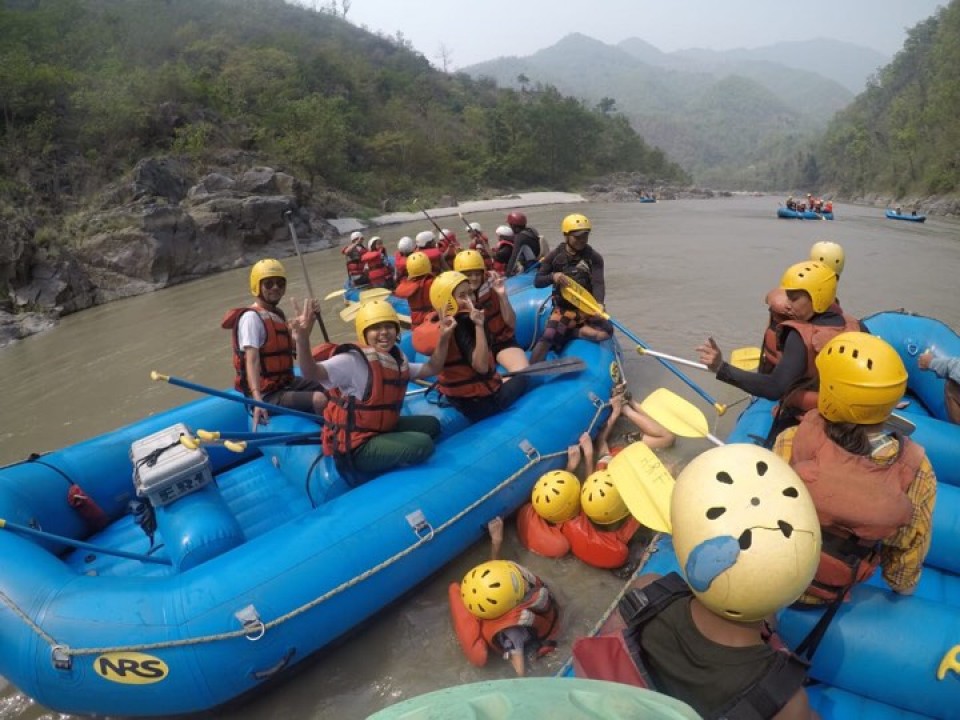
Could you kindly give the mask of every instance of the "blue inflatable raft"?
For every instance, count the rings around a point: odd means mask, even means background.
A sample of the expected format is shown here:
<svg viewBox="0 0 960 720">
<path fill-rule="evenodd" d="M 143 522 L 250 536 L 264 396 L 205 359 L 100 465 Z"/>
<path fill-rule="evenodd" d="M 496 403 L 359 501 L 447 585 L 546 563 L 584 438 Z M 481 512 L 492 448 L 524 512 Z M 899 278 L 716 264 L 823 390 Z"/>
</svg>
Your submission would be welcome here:
<svg viewBox="0 0 960 720">
<path fill-rule="evenodd" d="M 893 210 L 888 209 L 884 212 L 887 219 L 902 220 L 910 222 L 924 223 L 926 219 L 926 215 L 912 214 L 905 214 L 899 213 Z"/>
<path fill-rule="evenodd" d="M 834 220 L 833 212 L 816 212 L 811 210 L 797 211 L 782 206 L 777 209 L 777 217 L 787 219 L 819 219 Z"/>
<path fill-rule="evenodd" d="M 599 345 L 574 339 L 565 352 L 584 359 L 588 368 L 579 374 L 535 377 L 532 389 L 505 413 L 473 425 L 423 387 L 410 390 L 403 413 L 438 415 L 445 429 L 434 456 L 422 466 L 398 469 L 351 489 L 315 444 L 262 445 L 238 455 L 214 444 L 207 451 L 189 450 L 179 443 L 179 431 L 217 430 L 225 435 L 248 430 L 248 414 L 242 404 L 215 397 L 198 400 L 93 439 L 0 469 L 0 516 L 7 526 L 0 534 L 0 674 L 43 705 L 65 713 L 132 716 L 185 714 L 215 707 L 255 690 L 380 611 L 479 540 L 489 519 L 519 508 L 542 472 L 564 466 L 567 448 L 585 430 L 595 431 L 603 421 L 619 358 L 614 340 Z M 545 321 L 550 289 L 528 289 L 512 296 L 519 318 L 518 339 L 527 345 Z M 135 465 L 140 488 L 155 501 L 155 527 L 138 525 L 127 505 L 135 496 Z M 66 499 L 74 486 L 104 510 L 107 525 L 97 530 Z M 317 431 L 316 423 L 287 416 L 273 416 L 271 431 Z"/>
</svg>

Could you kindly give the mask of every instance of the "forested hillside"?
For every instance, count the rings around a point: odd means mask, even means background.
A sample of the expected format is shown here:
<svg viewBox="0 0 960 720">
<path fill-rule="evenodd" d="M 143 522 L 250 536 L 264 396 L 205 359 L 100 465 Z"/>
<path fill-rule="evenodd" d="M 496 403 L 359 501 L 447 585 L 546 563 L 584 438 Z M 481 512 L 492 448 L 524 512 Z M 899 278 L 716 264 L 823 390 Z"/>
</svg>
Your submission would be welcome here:
<svg viewBox="0 0 960 720">
<path fill-rule="evenodd" d="M 830 125 L 816 154 L 821 185 L 837 188 L 843 194 L 887 193 L 897 197 L 951 194 L 960 190 L 960 100 L 960 0 L 954 0 L 935 15 L 910 30 L 904 47 L 850 107 L 839 114 Z"/>
<path fill-rule="evenodd" d="M 535 93 L 499 90 L 492 83 L 439 73 L 401 40 L 374 36 L 331 14 L 311 11 L 276 0 L 0 0 L 0 109 L 4 129 L 0 141 L 0 197 L 48 215 L 67 210 L 91 192 L 117 180 L 146 154 L 173 155 L 189 160 L 200 172 L 244 153 L 374 208 L 436 193 L 474 193 L 479 188 L 568 187 L 588 176 L 621 170 L 638 170 L 657 178 L 678 179 L 683 173 L 642 140 L 623 118 L 596 110 L 546 87 Z"/>
</svg>

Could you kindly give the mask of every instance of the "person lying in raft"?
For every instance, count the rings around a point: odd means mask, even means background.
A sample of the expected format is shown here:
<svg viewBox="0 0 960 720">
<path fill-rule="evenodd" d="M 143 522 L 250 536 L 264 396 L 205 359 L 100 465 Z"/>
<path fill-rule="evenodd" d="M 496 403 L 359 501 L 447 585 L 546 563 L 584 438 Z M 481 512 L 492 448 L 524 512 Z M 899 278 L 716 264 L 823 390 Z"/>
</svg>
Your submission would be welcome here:
<svg viewBox="0 0 960 720">
<path fill-rule="evenodd" d="M 492 545 L 491 560 L 475 567 L 466 573 L 461 583 L 451 583 L 448 590 L 452 621 L 461 648 L 471 664 L 480 667 L 485 665 L 492 650 L 509 661 L 519 677 L 525 676 L 528 657 L 540 657 L 552 651 L 556 644 L 554 640 L 559 628 L 559 609 L 552 594 L 540 578 L 519 563 L 499 559 L 503 536 L 503 519 L 497 516 L 488 525 Z"/>
<path fill-rule="evenodd" d="M 395 467 L 422 463 L 434 452 L 434 440 L 442 432 L 439 420 L 432 416 L 400 415 L 409 380 L 434 376 L 443 368 L 455 325 L 453 318 L 444 316 L 438 319 L 438 342 L 428 363 L 410 363 L 397 345 L 400 332 L 399 318 L 393 306 L 381 299 L 362 303 L 355 320 L 358 342 L 337 345 L 329 359 L 316 363 L 311 354 L 309 336 L 315 315 L 316 301 L 305 301 L 302 310 L 294 304 L 298 316 L 290 323 L 296 335 L 298 363 L 303 378 L 319 381 L 328 391 L 329 401 L 324 409 L 324 424 L 321 437 L 324 454 L 335 459 L 338 469 L 350 485 L 365 481 L 360 477 L 379 474 Z"/>
<path fill-rule="evenodd" d="M 667 448 L 675 442 L 675 436 L 657 423 L 626 397 L 625 386 L 616 386 L 611 402 L 611 414 L 598 434 L 595 453 L 601 458 L 594 468 L 595 446 L 588 433 L 583 433 L 578 444 L 568 447 L 566 468 L 545 473 L 534 486 L 530 502 L 521 507 L 517 516 L 517 529 L 521 544 L 533 552 L 547 557 L 560 558 L 571 552 L 584 563 L 603 569 L 623 569 L 617 575 L 631 575 L 638 557 L 631 557 L 634 549 L 641 550 L 645 542 L 632 542 L 641 526 L 629 513 L 605 471 L 611 459 L 630 443 L 609 446 L 608 441 L 613 428 L 622 413 L 635 422 L 642 432 L 642 442 L 653 448 Z M 582 487 L 576 473 L 582 458 L 586 480 Z"/>
<path fill-rule="evenodd" d="M 770 291 L 766 297 L 769 313 L 768 325 L 763 337 L 761 358 L 758 372 L 767 374 L 773 371 L 780 359 L 780 351 L 777 347 L 780 327 L 784 322 L 795 319 L 785 290 L 779 287 Z M 838 284 L 845 265 L 845 252 L 840 244 L 830 241 L 818 241 L 811 247 L 810 260 L 821 262 L 836 272 Z M 833 313 L 844 314 L 835 293 L 834 302 L 830 309 Z"/>
<path fill-rule="evenodd" d="M 720 348 L 712 337 L 696 348 L 700 359 L 720 380 L 743 390 L 749 394 L 780 402 L 772 436 L 781 430 L 797 423 L 804 412 L 816 407 L 817 389 L 819 385 L 815 362 L 818 352 L 828 340 L 845 331 L 861 330 L 860 321 L 835 309 L 837 278 L 836 271 L 823 263 L 808 260 L 791 266 L 782 275 L 780 286 L 786 293 L 793 319 L 781 323 L 776 342 L 779 358 L 773 370 L 767 374 L 739 369 L 725 362 Z"/>
<path fill-rule="evenodd" d="M 592 226 L 588 218 L 581 214 L 570 214 L 560 224 L 565 242 L 544 256 L 534 281 L 535 288 L 553 286 L 553 308 L 543 335 L 535 345 L 529 362 L 534 363 L 544 360 L 549 349 L 558 352 L 573 338 L 579 337 L 600 343 L 613 335 L 613 328 L 609 321 L 598 316 L 588 316 L 562 296 L 561 291 L 570 277 L 589 292 L 598 302 L 603 303 L 605 295 L 604 264 L 602 256 L 588 244 Z"/>
<path fill-rule="evenodd" d="M 616 681 L 656 690 L 688 703 L 704 718 L 773 718 L 777 720 L 817 720 L 804 689 L 807 664 L 785 649 L 766 621 L 777 611 L 793 602 L 809 583 L 817 567 L 821 539 L 817 513 L 806 487 L 789 465 L 768 450 L 753 445 L 735 444 L 711 449 L 691 461 L 677 478 L 669 503 L 673 546 L 682 574 L 642 575 L 620 603 L 620 629 L 594 637 L 577 639 L 574 644 L 574 665 L 578 677 Z"/>
<path fill-rule="evenodd" d="M 467 277 L 473 296 L 473 304 L 484 311 L 485 327 L 496 362 L 508 371 L 515 371 L 529 366 L 529 359 L 515 338 L 516 315 L 509 298 L 503 276 L 497 273 L 487 273 L 483 257 L 478 250 L 465 250 L 458 253 L 454 259 L 454 270 L 462 273 Z"/>
<path fill-rule="evenodd" d="M 453 319 L 455 324 L 445 362 L 437 378 L 438 391 L 460 412 L 473 423 L 493 415 L 507 408 L 526 391 L 529 385 L 529 378 L 523 375 L 515 376 L 505 381 L 499 374 L 485 327 L 485 315 L 482 309 L 474 305 L 473 294 L 467 277 L 460 272 L 448 271 L 437 277 L 430 289 L 431 302 L 436 312 L 414 330 L 413 345 L 421 354 L 431 354 L 436 345 L 438 323 L 444 318 Z"/>
<path fill-rule="evenodd" d="M 885 582 L 898 594 L 911 594 L 919 581 L 923 563 L 930 547 L 932 518 L 937 490 L 935 474 L 922 446 L 884 425 L 906 390 L 908 374 L 898 352 L 881 338 L 864 333 L 841 333 L 825 345 L 817 358 L 821 384 L 817 409 L 806 414 L 798 427 L 787 429 L 777 437 L 773 451 L 789 463 L 806 484 L 821 519 L 823 545 L 815 578 L 800 600 L 804 606 L 842 601 L 854 584 L 868 579 L 879 565 Z"/>
</svg>

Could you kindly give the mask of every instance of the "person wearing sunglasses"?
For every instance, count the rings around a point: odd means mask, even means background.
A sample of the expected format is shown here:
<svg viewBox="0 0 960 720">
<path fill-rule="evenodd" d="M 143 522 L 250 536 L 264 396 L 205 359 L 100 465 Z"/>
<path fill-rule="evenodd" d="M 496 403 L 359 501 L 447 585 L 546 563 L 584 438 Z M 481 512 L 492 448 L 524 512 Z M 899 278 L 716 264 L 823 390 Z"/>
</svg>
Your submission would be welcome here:
<svg viewBox="0 0 960 720">
<path fill-rule="evenodd" d="M 604 264 L 602 256 L 588 244 L 592 226 L 589 219 L 581 214 L 571 214 L 564 218 L 561 227 L 565 242 L 550 252 L 543 258 L 533 284 L 539 288 L 553 286 L 553 308 L 543 335 L 534 346 L 530 359 L 531 364 L 542 361 L 550 349 L 559 352 L 572 338 L 579 337 L 597 342 L 611 338 L 613 331 L 612 325 L 604 318 L 588 316 L 564 298 L 560 292 L 569 278 L 577 282 L 602 304 L 605 296 Z"/>
<path fill-rule="evenodd" d="M 252 267 L 249 280 L 250 290 L 255 299 L 252 305 L 227 311 L 221 326 L 232 331 L 235 388 L 248 397 L 281 406 L 321 415 L 328 400 L 319 382 L 294 376 L 294 343 L 287 325 L 287 320 L 279 304 L 285 293 L 287 280 L 284 266 L 277 259 L 262 259 Z M 262 408 L 253 408 L 253 427 L 269 422 L 268 412 Z"/>
</svg>

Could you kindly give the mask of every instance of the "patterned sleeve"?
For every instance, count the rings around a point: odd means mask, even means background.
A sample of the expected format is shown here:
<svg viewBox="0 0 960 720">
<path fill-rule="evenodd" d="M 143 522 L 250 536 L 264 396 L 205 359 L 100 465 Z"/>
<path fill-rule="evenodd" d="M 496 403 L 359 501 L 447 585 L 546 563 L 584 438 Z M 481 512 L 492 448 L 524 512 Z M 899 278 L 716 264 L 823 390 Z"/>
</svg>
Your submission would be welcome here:
<svg viewBox="0 0 960 720">
<path fill-rule="evenodd" d="M 925 457 L 907 493 L 914 507 L 912 520 L 884 542 L 881 557 L 883 579 L 897 592 L 910 592 L 919 581 L 922 565 L 930 546 L 932 532 L 932 515 L 936 498 L 936 479 L 934 471 L 928 459 Z"/>
</svg>

